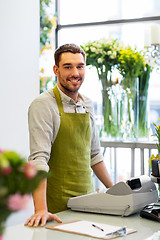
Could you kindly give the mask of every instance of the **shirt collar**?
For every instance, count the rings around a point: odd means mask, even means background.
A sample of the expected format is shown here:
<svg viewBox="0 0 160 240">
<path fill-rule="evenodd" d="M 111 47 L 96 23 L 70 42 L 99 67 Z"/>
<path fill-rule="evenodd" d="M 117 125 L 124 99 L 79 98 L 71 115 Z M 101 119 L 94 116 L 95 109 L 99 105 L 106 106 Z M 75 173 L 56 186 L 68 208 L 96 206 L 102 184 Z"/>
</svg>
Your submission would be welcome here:
<svg viewBox="0 0 160 240">
<path fill-rule="evenodd" d="M 82 104 L 84 100 L 81 94 L 79 92 L 78 95 L 78 101 L 76 104 L 74 100 L 61 91 L 59 87 L 58 88 L 58 84 L 57 87 L 59 91 L 61 96 L 62 102 L 66 102 L 66 103 L 74 105 L 82 105 Z"/>
</svg>

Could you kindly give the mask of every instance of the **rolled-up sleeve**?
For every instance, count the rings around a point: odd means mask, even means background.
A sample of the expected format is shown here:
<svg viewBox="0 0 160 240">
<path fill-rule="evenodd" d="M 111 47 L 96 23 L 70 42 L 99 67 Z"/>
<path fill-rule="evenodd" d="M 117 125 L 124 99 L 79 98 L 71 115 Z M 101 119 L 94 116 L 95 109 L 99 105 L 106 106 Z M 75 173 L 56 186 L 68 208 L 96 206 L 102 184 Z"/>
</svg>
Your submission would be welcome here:
<svg viewBox="0 0 160 240">
<path fill-rule="evenodd" d="M 101 151 L 100 142 L 100 141 L 97 129 L 95 122 L 96 121 L 93 121 L 92 126 L 92 133 L 91 148 L 91 166 L 92 166 L 98 163 L 103 161 L 103 156 Z"/>
<path fill-rule="evenodd" d="M 91 158 L 91 166 L 93 166 L 98 163 L 103 161 L 103 155 L 100 153 L 98 153 L 98 154 Z"/>
<path fill-rule="evenodd" d="M 29 161 L 33 161 L 39 171 L 40 170 L 49 171 L 49 168 L 48 163 L 50 155 L 51 147 L 53 136 L 53 118 L 51 110 L 48 105 L 49 104 L 44 101 L 37 100 L 33 101 L 29 108 L 28 115 L 29 132 L 30 142 L 30 155 L 28 159 Z"/>
</svg>

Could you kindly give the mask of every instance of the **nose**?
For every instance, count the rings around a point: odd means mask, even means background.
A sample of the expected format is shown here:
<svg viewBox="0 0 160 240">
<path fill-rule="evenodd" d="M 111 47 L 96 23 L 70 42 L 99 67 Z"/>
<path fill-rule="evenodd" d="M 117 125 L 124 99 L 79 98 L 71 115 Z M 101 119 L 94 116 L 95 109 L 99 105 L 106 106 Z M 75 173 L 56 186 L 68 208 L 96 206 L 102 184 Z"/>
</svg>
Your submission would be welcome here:
<svg viewBox="0 0 160 240">
<path fill-rule="evenodd" d="M 75 77 L 79 76 L 79 72 L 77 68 L 78 67 L 74 67 L 72 70 L 72 74 L 71 75 Z"/>
</svg>

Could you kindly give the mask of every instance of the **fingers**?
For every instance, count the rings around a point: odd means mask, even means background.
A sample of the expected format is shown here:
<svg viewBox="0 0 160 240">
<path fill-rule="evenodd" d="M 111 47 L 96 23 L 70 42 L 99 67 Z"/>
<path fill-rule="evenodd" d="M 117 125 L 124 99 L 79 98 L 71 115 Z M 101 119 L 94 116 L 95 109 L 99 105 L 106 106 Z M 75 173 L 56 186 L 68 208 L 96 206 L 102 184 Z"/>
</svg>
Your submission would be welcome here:
<svg viewBox="0 0 160 240">
<path fill-rule="evenodd" d="M 41 217 L 34 217 L 34 215 L 28 219 L 27 220 L 24 225 L 27 226 L 28 225 L 29 227 L 33 227 L 31 226 L 37 227 L 38 226 L 41 219 Z"/>
<path fill-rule="evenodd" d="M 54 220 L 60 223 L 62 223 L 61 219 L 58 217 L 56 216 L 58 215 L 52 214 L 52 220 Z"/>
<path fill-rule="evenodd" d="M 41 222 L 40 226 L 42 227 L 46 224 L 47 220 L 46 216 L 43 216 L 41 220 Z"/>
<path fill-rule="evenodd" d="M 26 222 L 24 224 L 25 226 L 29 224 L 29 222 L 34 218 L 31 217 L 29 218 L 28 218 Z"/>
<path fill-rule="evenodd" d="M 37 217 L 34 221 L 34 226 L 33 223 L 30 222 L 29 226 L 32 226 L 37 227 L 39 225 L 41 218 L 44 218 L 42 217 Z M 45 224 L 47 222 L 44 222 L 44 226 Z"/>
<path fill-rule="evenodd" d="M 33 227 L 31 226 L 36 227 L 40 224 L 41 227 L 43 227 L 46 223 L 48 220 L 54 220 L 60 223 L 62 223 L 61 219 L 54 214 L 44 211 L 42 212 L 40 212 L 33 215 L 29 218 L 27 220 L 24 225 L 26 226 Z"/>
<path fill-rule="evenodd" d="M 33 215 L 28 219 L 27 220 L 24 225 L 26 226 L 33 227 L 31 226 L 36 227 L 40 224 L 41 221 L 41 225 L 39 226 L 43 226 L 45 225 L 47 220 L 46 213 L 38 213 Z"/>
</svg>

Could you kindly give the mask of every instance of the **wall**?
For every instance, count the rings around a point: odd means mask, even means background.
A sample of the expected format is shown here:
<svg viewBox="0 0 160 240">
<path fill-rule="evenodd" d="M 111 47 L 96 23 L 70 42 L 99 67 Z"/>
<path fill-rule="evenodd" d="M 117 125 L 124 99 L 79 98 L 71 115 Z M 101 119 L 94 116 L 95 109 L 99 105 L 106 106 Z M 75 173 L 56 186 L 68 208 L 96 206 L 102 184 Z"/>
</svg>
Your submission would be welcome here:
<svg viewBox="0 0 160 240">
<path fill-rule="evenodd" d="M 39 78 L 38 74 L 39 70 L 38 62 L 39 54 L 39 0 L 14 0 L 6 0 L 4 1 L 0 0 L 0 148 L 18 151 L 21 154 L 26 157 L 29 153 L 29 145 L 28 128 L 27 115 L 29 105 L 34 98 L 39 95 Z"/>
</svg>

